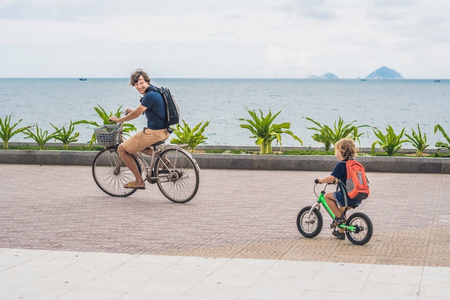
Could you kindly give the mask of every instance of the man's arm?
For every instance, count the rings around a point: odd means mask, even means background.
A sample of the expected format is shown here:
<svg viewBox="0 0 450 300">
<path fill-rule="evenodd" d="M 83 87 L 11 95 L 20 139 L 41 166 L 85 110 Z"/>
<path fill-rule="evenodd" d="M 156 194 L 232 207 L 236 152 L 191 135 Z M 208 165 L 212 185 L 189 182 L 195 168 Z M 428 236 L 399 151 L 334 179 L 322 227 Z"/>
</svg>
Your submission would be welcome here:
<svg viewBox="0 0 450 300">
<path fill-rule="evenodd" d="M 118 118 L 114 116 L 109 119 L 109 120 L 114 122 L 116 123 L 120 122 L 124 122 L 132 120 L 136 118 L 142 114 L 142 113 L 148 108 L 142 105 L 139 105 L 139 106 L 126 115 L 121 118 Z M 128 109 L 127 110 L 128 112 Z"/>
</svg>

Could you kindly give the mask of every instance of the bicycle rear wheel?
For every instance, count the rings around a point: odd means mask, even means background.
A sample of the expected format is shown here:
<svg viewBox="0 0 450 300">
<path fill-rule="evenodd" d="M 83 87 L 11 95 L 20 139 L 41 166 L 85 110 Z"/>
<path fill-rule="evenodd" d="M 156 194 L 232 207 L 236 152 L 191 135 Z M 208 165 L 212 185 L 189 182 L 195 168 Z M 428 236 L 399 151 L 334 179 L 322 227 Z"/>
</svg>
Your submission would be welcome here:
<svg viewBox="0 0 450 300">
<path fill-rule="evenodd" d="M 112 146 L 105 149 L 102 149 L 96 156 L 93 162 L 92 169 L 94 180 L 100 189 L 109 195 L 117 197 L 125 197 L 134 193 L 136 189 L 125 188 L 124 185 L 129 182 L 135 180 L 135 177 L 125 164 L 124 164 L 117 151 L 117 146 Z M 133 158 L 141 174 L 141 169 L 134 155 Z"/>
<path fill-rule="evenodd" d="M 197 193 L 199 185 L 199 170 L 190 154 L 181 149 L 172 148 L 163 151 L 156 161 L 154 172 L 158 186 L 163 195 L 171 201 L 178 203 L 185 203 L 191 200 Z"/>
<path fill-rule="evenodd" d="M 371 219 L 364 213 L 359 212 L 351 215 L 347 221 L 345 225 L 351 226 L 355 226 L 357 230 L 355 232 L 348 230 L 346 232 L 347 237 L 353 244 L 358 245 L 363 245 L 367 243 L 371 239 L 373 232 L 373 225 Z"/>
</svg>

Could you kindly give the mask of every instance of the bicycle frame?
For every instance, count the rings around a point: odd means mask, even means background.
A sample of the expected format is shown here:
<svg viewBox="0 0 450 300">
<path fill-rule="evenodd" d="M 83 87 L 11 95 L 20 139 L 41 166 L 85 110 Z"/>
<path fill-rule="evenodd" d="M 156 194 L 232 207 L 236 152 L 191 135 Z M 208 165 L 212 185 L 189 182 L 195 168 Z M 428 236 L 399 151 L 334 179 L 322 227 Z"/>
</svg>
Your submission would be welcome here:
<svg viewBox="0 0 450 300">
<path fill-rule="evenodd" d="M 316 203 L 312 206 L 307 217 L 310 218 L 312 213 L 314 209 L 320 210 L 321 203 L 322 205 L 332 219 L 333 220 L 335 219 L 335 215 L 330 208 L 327 203 L 324 196 L 325 195 L 325 191 L 328 185 L 328 183 L 327 183 L 324 188 L 321 192 Z M 355 226 L 349 226 L 344 223 L 337 226 L 338 227 L 342 229 L 347 230 L 354 232 L 358 232 L 358 228 Z"/>
<path fill-rule="evenodd" d="M 170 169 L 168 163 L 161 158 L 160 153 L 165 150 L 172 148 L 183 152 L 191 158 L 194 162 L 194 166 L 199 173 L 200 169 L 195 159 L 193 159 L 190 153 L 183 150 L 182 147 L 186 146 L 186 144 L 178 145 L 174 146 L 161 144 L 153 147 L 153 152 L 152 152 L 150 164 L 146 161 L 141 152 L 132 155 L 138 160 L 138 161 L 146 172 L 147 179 L 151 180 L 159 178 L 152 175 L 153 171 L 156 162 L 156 158 L 159 157 L 161 160 L 165 168 Z M 159 175 L 159 177 L 169 177 L 173 174 L 168 174 L 166 175 Z M 174 165 L 178 165 L 176 161 L 173 161 Z M 158 148 L 159 145 L 159 150 Z"/>
<path fill-rule="evenodd" d="M 152 178 L 152 170 L 153 170 L 156 159 L 156 157 L 159 153 L 160 150 L 155 149 L 155 147 L 153 147 L 153 152 L 151 158 L 150 164 L 148 164 L 146 160 L 144 158 L 141 152 L 137 152 L 137 153 L 133 155 L 138 161 L 141 165 L 145 171 L 148 178 L 155 179 L 157 178 Z M 158 154 L 156 153 L 158 150 Z"/>
</svg>

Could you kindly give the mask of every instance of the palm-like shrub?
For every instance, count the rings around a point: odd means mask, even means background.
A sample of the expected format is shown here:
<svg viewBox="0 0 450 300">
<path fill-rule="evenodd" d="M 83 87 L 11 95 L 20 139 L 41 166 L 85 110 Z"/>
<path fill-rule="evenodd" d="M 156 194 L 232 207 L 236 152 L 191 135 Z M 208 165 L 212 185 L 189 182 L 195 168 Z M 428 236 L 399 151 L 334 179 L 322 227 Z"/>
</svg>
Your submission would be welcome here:
<svg viewBox="0 0 450 300">
<path fill-rule="evenodd" d="M 241 124 L 240 127 L 250 130 L 253 135 L 249 138 L 256 138 L 255 144 L 260 145 L 260 154 L 268 154 L 272 153 L 272 141 L 275 140 L 281 145 L 281 134 L 288 134 L 291 136 L 301 144 L 303 144 L 302 140 L 290 131 L 290 123 L 286 122 L 281 124 L 273 124 L 274 119 L 282 112 L 280 111 L 274 115 L 272 115 L 271 110 L 265 117 L 261 110 L 259 110 L 261 116 L 258 116 L 255 110 L 252 111 L 246 108 L 252 119 L 247 119 L 241 118 L 240 121 L 244 121 L 249 124 Z"/>
<path fill-rule="evenodd" d="M 177 124 L 175 129 L 173 133 L 178 137 L 171 140 L 171 144 L 176 144 L 180 145 L 183 144 L 187 144 L 187 147 L 193 151 L 191 152 L 195 152 L 195 148 L 200 144 L 205 142 L 207 138 L 203 134 L 205 128 L 209 125 L 210 121 L 203 123 L 203 121 L 199 123 L 191 129 L 189 125 L 182 119 L 183 125 Z"/>
<path fill-rule="evenodd" d="M 38 144 L 39 150 L 43 149 L 45 144 L 51 139 L 54 139 L 58 132 L 58 131 L 51 134 L 49 134 L 47 130 L 44 131 L 40 128 L 36 122 L 35 126 L 36 130 L 36 133 L 32 132 L 30 129 L 26 129 L 24 132 L 26 136 L 26 139 L 30 138 L 32 139 Z"/>
<path fill-rule="evenodd" d="M 394 130 L 389 124 L 388 126 L 386 135 L 378 129 L 374 127 L 374 132 L 378 139 L 378 141 L 375 141 L 372 145 L 371 153 L 374 155 L 374 150 L 376 145 L 379 144 L 382 149 L 386 152 L 388 156 L 392 156 L 396 153 L 401 149 L 403 143 L 408 142 L 408 140 L 402 140 L 403 135 L 406 128 L 403 128 L 399 135 L 395 134 Z"/>
<path fill-rule="evenodd" d="M 427 143 L 427 138 L 426 133 L 422 134 L 421 131 L 419 124 L 417 124 L 418 131 L 417 134 L 413 128 L 411 136 L 405 133 L 405 135 L 408 139 L 408 141 L 417 149 L 415 157 L 422 157 L 425 149 L 430 145 L 428 144 Z"/>
<path fill-rule="evenodd" d="M 7 115 L 3 121 L 1 117 L 0 119 L 0 138 L 2 139 L 3 143 L 3 149 L 8 149 L 8 144 L 10 139 L 15 135 L 26 130 L 33 126 L 20 127 L 22 128 L 15 129 L 18 124 L 23 120 L 21 119 L 16 123 L 11 126 L 11 118 L 12 114 L 11 113 L 8 117 Z"/>
<path fill-rule="evenodd" d="M 441 125 L 437 124 L 438 125 L 435 125 L 434 131 L 435 135 L 438 130 L 442 133 L 444 137 L 447 141 L 447 143 L 439 141 L 434 145 L 437 147 L 438 147 L 437 152 L 438 152 L 443 149 L 450 151 L 450 139 Z"/>
<path fill-rule="evenodd" d="M 316 121 L 310 118 L 304 118 L 307 120 L 317 125 L 317 127 L 308 127 L 308 129 L 313 130 L 318 132 L 311 136 L 316 141 L 324 144 L 326 152 L 330 149 L 330 147 L 343 138 L 350 138 L 356 141 L 360 142 L 360 136 L 364 134 L 359 132 L 359 128 L 365 127 L 369 127 L 368 125 L 364 125 L 356 126 L 352 124 L 357 121 L 355 120 L 347 124 L 344 124 L 344 120 L 339 116 L 339 120 L 334 122 L 333 128 L 327 125 L 323 125 Z"/>
<path fill-rule="evenodd" d="M 56 130 L 54 139 L 63 142 L 63 148 L 66 149 L 68 148 L 68 144 L 72 142 L 76 142 L 78 140 L 79 132 L 74 133 L 75 127 L 71 120 L 69 126 L 67 130 L 64 125 L 60 128 L 57 128 L 55 125 L 51 124 L 52 127 Z"/>
<path fill-rule="evenodd" d="M 113 112 L 107 113 L 106 111 L 102 106 L 98 105 L 98 107 L 94 107 L 94 111 L 95 110 L 102 121 L 102 123 L 100 124 L 94 121 L 82 120 L 74 122 L 73 121 L 73 125 L 82 124 L 89 124 L 98 127 L 109 124 L 115 124 L 115 123 L 109 120 L 112 116 L 115 116 L 119 118 L 121 116 L 121 112 L 122 106 L 120 106 L 114 114 Z M 126 133 L 137 130 L 136 129 L 136 128 L 133 124 L 127 123 L 126 124 L 125 122 L 123 130 L 125 134 Z M 95 142 L 96 138 L 95 133 L 93 133 L 89 146 L 90 146 Z"/>
</svg>

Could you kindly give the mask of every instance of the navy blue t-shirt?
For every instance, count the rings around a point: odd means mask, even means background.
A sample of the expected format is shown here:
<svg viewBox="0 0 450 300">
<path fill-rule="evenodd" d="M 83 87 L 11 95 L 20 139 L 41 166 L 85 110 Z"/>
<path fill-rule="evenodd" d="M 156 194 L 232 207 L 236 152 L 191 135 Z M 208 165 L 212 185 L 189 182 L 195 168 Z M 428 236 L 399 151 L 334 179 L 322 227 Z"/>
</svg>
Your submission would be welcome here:
<svg viewBox="0 0 450 300">
<path fill-rule="evenodd" d="M 346 165 L 346 161 L 339 161 L 335 166 L 333 171 L 332 171 L 331 175 L 342 181 L 345 186 L 346 184 L 347 174 Z M 343 190 L 341 185 L 339 183 L 339 187 L 342 191 Z"/>
<path fill-rule="evenodd" d="M 164 100 L 162 96 L 159 92 L 152 89 L 153 86 L 150 86 L 146 91 L 144 95 L 141 99 L 141 105 L 147 107 L 145 113 L 147 120 L 147 128 L 154 130 L 166 129 L 164 122 L 166 118 L 166 114 Z"/>
</svg>

